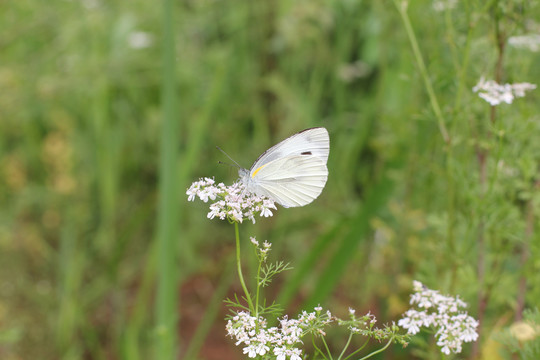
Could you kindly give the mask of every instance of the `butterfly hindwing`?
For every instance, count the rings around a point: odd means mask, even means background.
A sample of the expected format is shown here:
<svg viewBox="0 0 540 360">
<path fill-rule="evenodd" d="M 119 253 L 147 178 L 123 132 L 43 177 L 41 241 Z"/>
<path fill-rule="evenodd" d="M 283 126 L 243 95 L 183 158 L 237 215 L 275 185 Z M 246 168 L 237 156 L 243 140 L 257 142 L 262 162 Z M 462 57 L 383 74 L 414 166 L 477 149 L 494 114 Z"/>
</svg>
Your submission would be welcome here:
<svg viewBox="0 0 540 360">
<path fill-rule="evenodd" d="M 321 158 L 311 155 L 295 155 L 276 159 L 261 166 L 253 178 L 253 184 L 256 192 L 261 193 L 275 200 L 282 205 L 287 207 L 302 206 L 311 202 L 320 195 L 326 183 L 328 175 L 326 164 Z"/>
</svg>

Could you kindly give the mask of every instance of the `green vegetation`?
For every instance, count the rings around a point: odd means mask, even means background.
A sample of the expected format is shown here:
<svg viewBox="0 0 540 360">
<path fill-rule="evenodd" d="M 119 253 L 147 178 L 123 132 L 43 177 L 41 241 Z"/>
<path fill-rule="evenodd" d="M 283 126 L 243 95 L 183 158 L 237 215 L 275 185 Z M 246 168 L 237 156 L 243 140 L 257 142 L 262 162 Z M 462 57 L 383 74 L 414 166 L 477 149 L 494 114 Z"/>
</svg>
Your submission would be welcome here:
<svg viewBox="0 0 540 360">
<path fill-rule="evenodd" d="M 242 358 L 231 339 L 225 339 L 224 298 L 239 288 L 234 266 L 235 246 L 231 225 L 206 218 L 207 208 L 200 202 L 188 204 L 184 191 L 192 182 L 205 175 L 229 184 L 237 179 L 236 169 L 217 164 L 228 160 L 214 147 L 218 145 L 246 168 L 269 146 L 301 129 L 324 125 L 330 134 L 329 180 L 321 196 L 306 208 L 280 209 L 270 218 L 239 226 L 242 241 L 252 236 L 273 242 L 273 255 L 293 266 L 265 295 L 279 300 L 290 313 L 319 304 L 344 317 L 349 306 L 376 315 L 380 323 L 396 321 L 407 308 L 414 278 L 446 294 L 458 295 L 470 305 L 469 314 L 481 320 L 481 341 L 466 346 L 462 357 L 509 358 L 516 352 L 523 358 L 538 358 L 540 279 L 540 110 L 538 89 L 493 107 L 472 90 L 482 77 L 503 84 L 530 83 L 540 85 L 540 2 L 519 0 L 411 1 L 405 8 L 402 1 L 318 0 L 205 0 L 174 2 L 169 12 L 163 2 L 106 0 L 19 0 L 0 3 L 0 359 L 152 359 L 175 350 L 191 359 Z M 384 353 L 387 359 L 441 358 L 430 337 L 424 337 L 404 349 L 394 346 Z M 245 264 L 246 281 L 253 281 L 257 263 Z M 533 336 L 521 336 L 519 324 L 528 324 Z M 168 330 L 178 317 L 177 334 Z M 344 338 L 326 339 L 339 345 Z"/>
</svg>

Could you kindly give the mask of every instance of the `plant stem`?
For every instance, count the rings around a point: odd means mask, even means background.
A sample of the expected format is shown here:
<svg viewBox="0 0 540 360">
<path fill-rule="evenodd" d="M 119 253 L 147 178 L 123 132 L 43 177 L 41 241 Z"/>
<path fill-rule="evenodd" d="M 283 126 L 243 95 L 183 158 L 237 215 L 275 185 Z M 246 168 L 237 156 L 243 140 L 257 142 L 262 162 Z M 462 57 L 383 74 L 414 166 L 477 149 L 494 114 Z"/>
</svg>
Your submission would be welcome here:
<svg viewBox="0 0 540 360">
<path fill-rule="evenodd" d="M 368 344 L 369 340 L 369 337 L 368 340 L 365 341 L 363 345 L 347 356 L 344 360 L 346 360 L 352 357 L 357 353 L 364 349 L 364 347 Z"/>
<path fill-rule="evenodd" d="M 358 360 L 364 360 L 369 358 L 374 355 L 383 351 L 386 350 L 393 341 L 394 337 L 392 337 L 384 347 L 371 353 L 360 359 Z"/>
<path fill-rule="evenodd" d="M 263 262 L 259 257 L 257 274 L 256 282 L 257 280 L 256 286 L 256 290 L 255 309 L 255 317 L 258 318 L 258 314 L 260 290 L 261 285 L 260 278 L 261 280 L 260 275 L 262 267 Z"/>
<path fill-rule="evenodd" d="M 394 3 L 400 14 L 404 24 L 418 67 L 426 88 L 430 102 L 438 122 L 439 130 L 446 144 L 450 143 L 450 137 L 444 123 L 444 119 L 428 74 L 420 49 L 409 18 L 407 12 L 407 1 L 394 0 Z"/>
<path fill-rule="evenodd" d="M 321 339 L 325 347 L 327 354 L 328 352 L 329 359 L 333 359 L 331 352 L 329 349 L 328 345 L 325 340 L 324 337 L 321 337 Z"/>
<path fill-rule="evenodd" d="M 532 199 L 528 201 L 526 208 L 526 225 L 524 241 L 521 245 L 520 263 L 521 269 L 521 273 L 518 285 L 518 290 L 516 302 L 516 309 L 514 318 L 515 322 L 523 320 L 523 312 L 525 308 L 525 301 L 527 288 L 526 265 L 530 257 L 530 251 L 531 241 L 534 235 L 536 219 L 534 209 L 533 201 Z M 534 184 L 534 191 L 535 191 L 540 189 L 540 180 Z"/>
<path fill-rule="evenodd" d="M 348 339 L 341 353 L 338 358 L 338 360 L 340 360 L 343 356 L 350 343 L 352 339 L 353 333 L 352 335 L 352 331 L 349 335 Z"/>
<path fill-rule="evenodd" d="M 242 273 L 241 264 L 241 258 L 240 243 L 239 230 L 238 223 L 234 221 L 235 230 L 235 234 L 236 240 L 237 268 L 240 282 L 245 294 L 246 300 L 248 303 L 249 308 L 251 313 L 256 313 L 256 309 L 254 308 L 252 300 L 247 288 L 245 284 L 244 278 Z"/>
<path fill-rule="evenodd" d="M 485 239 L 485 221 L 482 215 L 478 228 L 478 238 L 477 245 L 478 249 L 477 266 L 477 274 L 478 282 L 481 287 L 478 296 L 478 320 L 480 324 L 478 331 L 479 340 L 473 344 L 472 353 L 473 358 L 481 358 L 480 342 L 483 336 L 483 326 L 485 313 L 489 302 L 489 293 L 486 289 L 486 257 L 487 253 Z M 495 81 L 500 84 L 502 80 L 504 54 L 505 48 L 506 37 L 501 28 L 500 22 L 501 18 L 497 8 L 498 0 L 493 2 L 495 36 L 497 44 L 498 55 L 495 70 Z M 481 201 L 484 201 L 486 194 L 487 160 L 490 154 L 488 149 L 481 150 L 477 155 L 479 164 L 479 177 L 481 193 Z M 496 107 L 491 105 L 490 114 L 490 119 L 492 126 L 496 121 Z M 489 130 L 486 134 L 486 138 L 490 139 L 492 135 Z"/>
<path fill-rule="evenodd" d="M 316 345 L 315 340 L 315 339 L 312 335 L 312 344 L 314 348 L 316 351 L 317 352 L 325 359 L 326 359 L 326 357 L 320 348 Z"/>
</svg>

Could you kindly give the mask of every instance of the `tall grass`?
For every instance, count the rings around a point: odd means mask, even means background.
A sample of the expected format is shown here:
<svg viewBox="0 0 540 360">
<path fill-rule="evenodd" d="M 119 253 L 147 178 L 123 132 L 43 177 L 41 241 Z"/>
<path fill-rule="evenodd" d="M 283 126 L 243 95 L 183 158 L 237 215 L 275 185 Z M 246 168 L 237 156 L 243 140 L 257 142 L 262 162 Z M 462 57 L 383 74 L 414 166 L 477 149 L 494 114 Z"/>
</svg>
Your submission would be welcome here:
<svg viewBox="0 0 540 360">
<path fill-rule="evenodd" d="M 158 260 L 157 274 L 156 321 L 156 343 L 155 358 L 164 359 L 174 359 L 178 348 L 176 332 L 178 317 L 178 297 L 177 293 L 178 279 L 177 248 L 178 250 L 178 229 L 177 220 L 180 216 L 178 198 L 178 173 L 175 168 L 177 164 L 179 139 L 179 125 L 178 95 L 176 89 L 175 73 L 176 68 L 173 5 L 172 0 L 163 0 L 163 29 L 162 58 L 163 65 L 162 74 L 162 113 L 159 180 L 159 203 L 157 224 Z"/>
</svg>

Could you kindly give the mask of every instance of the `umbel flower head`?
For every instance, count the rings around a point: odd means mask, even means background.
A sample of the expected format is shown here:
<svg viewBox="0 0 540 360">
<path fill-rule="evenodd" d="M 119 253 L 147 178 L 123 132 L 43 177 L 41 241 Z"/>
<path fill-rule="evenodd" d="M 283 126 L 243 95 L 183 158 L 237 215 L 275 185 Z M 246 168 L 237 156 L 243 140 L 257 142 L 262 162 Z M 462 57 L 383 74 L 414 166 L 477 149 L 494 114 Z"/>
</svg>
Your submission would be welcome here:
<svg viewBox="0 0 540 360">
<path fill-rule="evenodd" d="M 276 360 L 302 360 L 302 351 L 299 347 L 302 343 L 301 338 L 314 329 L 320 329 L 334 320 L 333 315 L 329 312 L 324 313 L 321 307 L 316 307 L 314 312 L 309 312 L 304 311 L 299 315 L 297 319 L 289 319 L 286 315 L 278 320 L 280 325 L 269 328 L 267 326 L 267 321 L 262 317 L 256 317 L 245 311 L 241 311 L 237 313 L 227 322 L 226 329 L 229 336 L 236 340 L 236 346 L 243 346 L 243 353 L 248 355 L 249 359 L 273 353 Z M 319 331 L 320 336 L 324 336 L 323 332 Z"/>
<path fill-rule="evenodd" d="M 498 105 L 503 102 L 510 104 L 513 102 L 514 98 L 525 96 L 525 92 L 536 88 L 536 84 L 526 83 L 504 84 L 501 85 L 492 80 L 486 81 L 482 76 L 477 85 L 473 88 L 473 92 L 478 93 L 479 96 L 493 106 Z"/>
<path fill-rule="evenodd" d="M 262 217 L 269 217 L 273 215 L 272 211 L 277 209 L 273 200 L 260 196 L 249 193 L 241 182 L 237 182 L 229 186 L 219 183 L 216 185 L 214 180 L 210 178 L 205 178 L 195 182 L 187 189 L 188 201 L 194 201 L 197 197 L 204 202 L 213 201 L 210 205 L 210 210 L 207 216 L 209 219 L 218 218 L 222 220 L 226 219 L 231 222 L 243 222 L 246 218 L 255 223 L 255 214 L 259 213 Z"/>
<path fill-rule="evenodd" d="M 517 48 L 526 49 L 531 51 L 536 52 L 540 51 L 540 34 L 525 34 L 520 36 L 515 36 L 508 38 L 508 43 L 512 46 Z"/>
<path fill-rule="evenodd" d="M 407 330 L 409 334 L 413 335 L 419 332 L 421 327 L 432 327 L 436 329 L 437 344 L 445 354 L 456 353 L 460 353 L 462 349 L 462 343 L 476 341 L 478 337 L 476 330 L 479 324 L 477 320 L 468 315 L 464 310 L 468 305 L 457 297 L 455 298 L 442 295 L 437 291 L 429 289 L 418 281 L 414 281 L 413 285 L 415 292 L 411 297 L 410 304 L 418 306 L 419 310 L 414 309 L 410 309 L 405 313 L 403 318 L 398 321 L 398 325 Z"/>
</svg>

